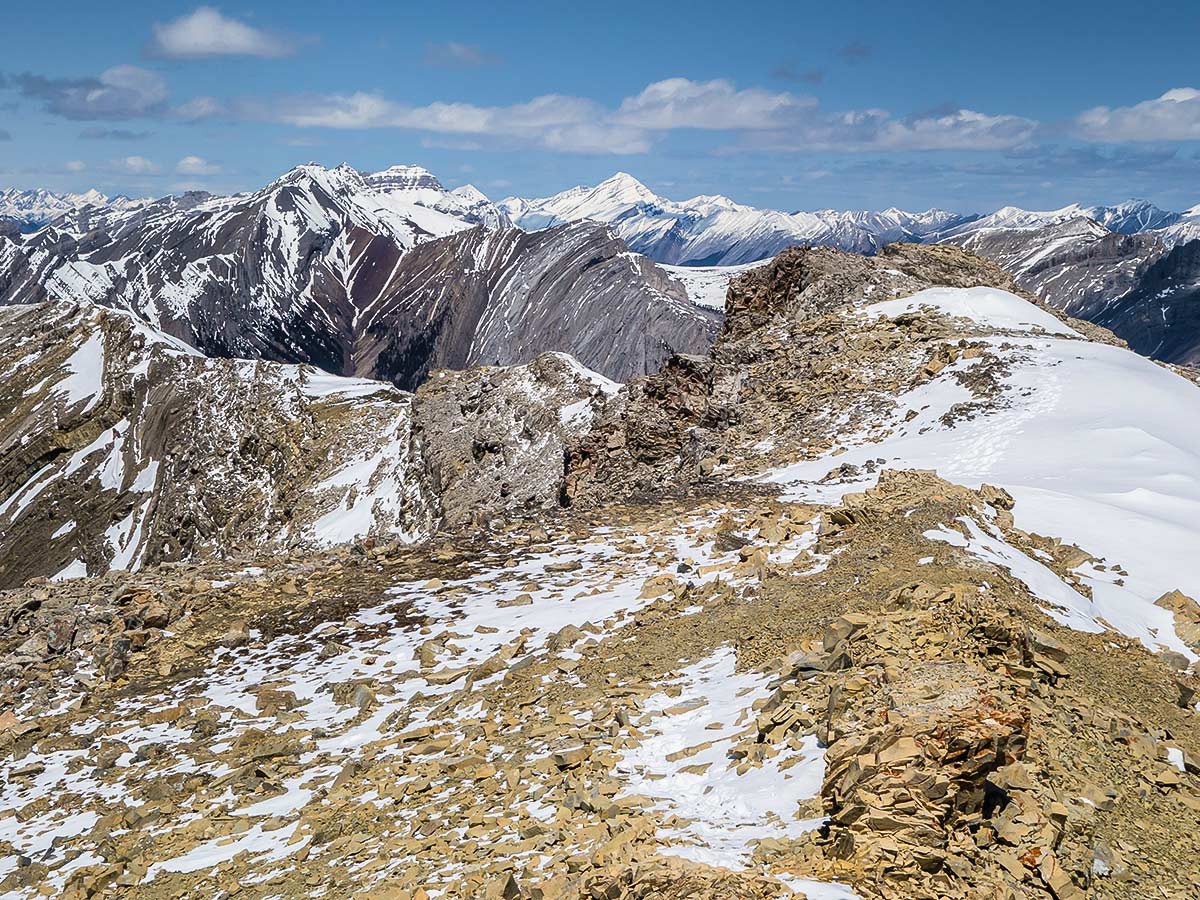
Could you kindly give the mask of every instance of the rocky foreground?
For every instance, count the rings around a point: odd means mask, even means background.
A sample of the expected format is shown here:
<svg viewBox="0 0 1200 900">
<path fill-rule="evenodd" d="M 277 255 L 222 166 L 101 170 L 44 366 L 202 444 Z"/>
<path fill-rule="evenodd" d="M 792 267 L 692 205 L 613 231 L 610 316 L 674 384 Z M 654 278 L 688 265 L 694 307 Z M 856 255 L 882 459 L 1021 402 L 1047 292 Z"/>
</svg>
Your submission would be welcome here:
<svg viewBox="0 0 1200 900">
<path fill-rule="evenodd" d="M 453 375 L 416 405 L 450 403 L 420 434 L 420 471 L 443 473 L 428 483 L 429 538 L 405 545 L 381 526 L 337 547 L 244 537 L 82 579 L 33 579 L 0 595 L 4 677 L 0 691 L 0 889 L 13 897 L 750 898 L 1192 898 L 1200 891 L 1200 718 L 1196 706 L 1200 579 L 1187 555 L 1200 530 L 1200 391 L 1193 382 L 1019 296 L 1000 269 L 953 248 L 899 246 L 870 260 L 822 250 L 793 250 L 732 283 L 723 331 L 709 357 L 678 357 L 612 396 L 580 387 L 557 400 L 561 411 L 492 433 L 448 427 L 453 412 L 510 408 L 512 368 Z M 508 473 L 524 473 L 539 486 L 532 510 L 510 501 Z M 96 485 L 61 502 L 84 516 L 113 491 Z M 547 422 L 557 422 L 540 468 L 531 465 Z M 63 511 L 31 497 L 24 508 L 51 521 Z M 510 455 L 494 444 L 518 437 L 526 451 Z"/>
</svg>

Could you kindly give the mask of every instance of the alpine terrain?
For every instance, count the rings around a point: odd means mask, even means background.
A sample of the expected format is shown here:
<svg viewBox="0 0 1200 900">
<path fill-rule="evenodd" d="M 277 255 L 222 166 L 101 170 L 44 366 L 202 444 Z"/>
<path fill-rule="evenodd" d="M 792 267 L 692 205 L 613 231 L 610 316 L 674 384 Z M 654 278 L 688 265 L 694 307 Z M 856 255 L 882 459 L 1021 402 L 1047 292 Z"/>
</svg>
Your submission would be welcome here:
<svg viewBox="0 0 1200 900">
<path fill-rule="evenodd" d="M 796 246 L 728 278 L 721 319 L 688 301 L 686 289 L 713 305 L 718 275 L 678 278 L 654 265 L 619 223 L 560 221 L 526 233 L 505 225 L 519 210 L 437 190 L 412 174 L 303 168 L 254 195 L 175 198 L 129 212 L 86 208 L 7 244 L 0 339 L 0 893 L 15 898 L 429 898 L 740 900 L 1194 898 L 1200 888 L 1200 570 L 1200 387 L 1194 370 L 1141 357 L 1106 330 L 1043 301 L 998 263 L 952 245 L 884 244 L 868 255 Z M 1054 226 L 1115 259 L 1127 251 L 1090 219 Z M 673 260 L 741 262 L 738 253 Z"/>
</svg>

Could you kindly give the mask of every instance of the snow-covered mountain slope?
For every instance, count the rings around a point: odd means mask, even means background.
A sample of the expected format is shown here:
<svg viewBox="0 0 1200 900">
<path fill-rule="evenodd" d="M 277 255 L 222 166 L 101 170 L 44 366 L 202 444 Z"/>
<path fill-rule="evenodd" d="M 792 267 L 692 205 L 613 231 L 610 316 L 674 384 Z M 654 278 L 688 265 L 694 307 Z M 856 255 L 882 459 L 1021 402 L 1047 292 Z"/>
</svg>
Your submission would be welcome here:
<svg viewBox="0 0 1200 900">
<path fill-rule="evenodd" d="M 121 196 L 111 198 L 95 190 L 91 190 L 81 193 L 55 193 L 40 189 L 28 190 L 8 189 L 0 191 L 0 218 L 15 221 L 23 231 L 33 231 L 59 217 L 88 207 L 113 209 L 119 211 L 131 209 L 144 202 Z"/>
<path fill-rule="evenodd" d="M 0 585 L 12 586 L 36 575 L 75 577 L 216 553 L 275 552 L 298 546 L 326 546 L 359 538 L 408 541 L 427 538 L 438 523 L 455 523 L 514 505 L 527 510 L 557 504 L 563 441 L 590 423 L 594 404 L 603 405 L 613 386 L 568 357 L 551 353 L 524 366 L 444 374 L 427 393 L 412 395 L 382 382 L 332 376 L 315 368 L 258 361 L 211 359 L 144 326 L 130 315 L 97 307 L 46 304 L 0 307 Z M 473 453 L 484 439 L 507 445 L 504 454 Z"/>
<path fill-rule="evenodd" d="M 1087 210 L 1087 215 L 1114 232 L 1122 234 L 1130 234 L 1166 229 L 1188 214 L 1164 210 L 1147 201 L 1132 199 L 1123 203 L 1108 207 L 1102 206 L 1092 207 Z"/>
<path fill-rule="evenodd" d="M 1179 221 L 1182 214 L 1163 210 L 1144 200 L 1131 200 L 1112 206 L 1083 206 L 1075 203 L 1056 210 L 1040 211 L 1027 210 L 1014 206 L 1006 206 L 991 214 L 935 231 L 932 240 L 959 242 L 972 235 L 997 231 L 1037 230 L 1066 223 L 1076 219 L 1084 218 L 1096 221 L 1107 230 L 1120 234 L 1134 234 L 1163 229 Z"/>
<path fill-rule="evenodd" d="M 825 211 L 788 213 L 742 205 L 722 196 L 700 196 L 678 203 L 659 197 L 631 175 L 618 173 L 594 188 L 578 187 L 547 198 L 531 200 L 510 197 L 500 203 L 514 223 L 530 231 L 559 223 L 589 219 L 610 224 L 632 249 L 662 263 L 699 266 L 736 265 L 768 258 L 786 247 L 799 244 L 825 245 L 867 254 L 894 240 L 917 240 L 934 231 L 944 230 L 966 218 L 939 210 L 916 214 L 893 209 L 879 213 Z"/>
<path fill-rule="evenodd" d="M 90 207 L 63 217 L 34 235 L 0 237 L 0 303 L 52 300 L 93 303 L 124 310 L 209 355 L 313 364 L 336 374 L 369 375 L 416 387 L 409 375 L 429 366 L 379 354 L 384 341 L 419 348 L 426 359 L 525 362 L 545 350 L 576 350 L 608 377 L 623 378 L 653 370 L 661 356 L 660 345 L 702 353 L 712 332 L 650 262 L 634 258 L 602 228 L 580 225 L 528 240 L 513 228 L 500 245 L 505 255 L 473 255 L 494 230 L 507 228 L 505 216 L 473 188 L 448 193 L 424 168 L 400 167 L 365 175 L 345 165 L 331 170 L 310 164 L 296 168 L 259 192 L 224 197 L 196 194 L 165 198 L 127 212 Z M 505 286 L 493 295 L 478 294 L 451 314 L 456 326 L 442 335 L 448 310 L 419 304 L 450 288 L 449 272 Z M 480 233 L 462 242 L 446 241 L 411 262 L 406 256 L 415 246 L 475 228 Z M 381 332 L 380 318 L 399 306 L 409 310 L 404 332 Z M 620 298 L 621 317 L 615 316 L 604 298 Z M 493 328 L 492 337 L 473 333 L 481 321 Z M 625 254 L 620 266 L 597 265 Z"/>
<path fill-rule="evenodd" d="M 1169 362 L 1196 365 L 1200 362 L 1200 271 L 1197 267 L 1198 243 L 1172 244 L 1161 240 L 1162 230 L 1126 235 L 1109 230 L 1092 218 L 1076 218 L 1038 228 L 980 230 L 950 241 L 997 262 L 1013 275 L 1018 285 L 1071 314 L 1110 329 L 1139 353 Z"/>
<path fill-rule="evenodd" d="M 960 242 L 970 235 L 994 231 L 1035 230 L 1064 223 L 1077 218 L 1091 218 L 1118 235 L 1155 231 L 1168 243 L 1199 237 L 1192 214 L 1166 211 L 1145 200 L 1130 200 L 1113 206 L 1072 204 L 1056 210 L 1036 211 L 1009 205 L 983 216 L 933 209 L 918 214 L 894 208 L 881 211 L 843 211 L 831 209 L 790 213 L 741 205 L 724 196 L 700 196 L 680 202 L 663 199 L 628 173 L 619 173 L 593 188 L 580 186 L 550 197 L 538 199 L 507 198 L 499 204 L 515 224 L 530 231 L 566 221 L 589 219 L 611 224 L 631 248 L 663 263 L 700 267 L 734 265 L 768 258 L 788 246 L 807 244 L 870 254 L 891 242 Z"/>
<path fill-rule="evenodd" d="M 1002 487 L 1015 498 L 1015 525 L 1025 532 L 1054 536 L 1086 551 L 1071 571 L 1078 584 L 1066 584 L 1038 557 L 1007 545 L 990 522 L 948 522 L 939 538 L 1004 567 L 1031 587 L 1057 620 L 1080 630 L 1116 629 L 1152 647 L 1196 656 L 1175 634 L 1171 613 L 1154 602 L 1173 590 L 1200 596 L 1200 575 L 1189 559 L 1200 535 L 1200 386 L 1125 349 L 1081 340 L 1079 334 L 1020 297 L 1002 291 L 975 289 L 932 289 L 903 299 L 863 305 L 862 315 L 895 318 L 921 311 L 960 320 L 954 331 L 968 336 L 976 352 L 959 356 L 926 381 L 895 397 L 894 412 L 857 433 L 838 437 L 839 453 L 785 467 L 768 476 L 798 500 L 855 490 L 875 480 L 865 472 L 829 488 L 820 482 L 838 467 L 860 467 L 869 462 L 890 468 L 932 469 L 947 480 L 976 489 L 985 483 Z M 1087 466 L 1078 461 L 1081 447 L 1086 447 Z"/>
<path fill-rule="evenodd" d="M 471 223 L 407 199 L 408 191 L 373 190 L 361 174 L 345 165 L 332 170 L 313 165 L 295 168 L 259 192 L 229 197 L 188 196 L 157 201 L 126 215 L 87 212 L 61 220 L 20 242 L 0 248 L 6 267 L 2 302 L 29 302 L 43 299 L 90 302 L 125 310 L 210 355 L 311 363 L 332 372 L 347 372 L 342 331 L 354 317 L 353 306 L 371 289 L 380 269 L 391 270 L 404 252 L 419 242 L 471 227 Z"/>
<path fill-rule="evenodd" d="M 1027 210 L 1014 206 L 1005 206 L 990 214 L 937 231 L 934 239 L 940 242 L 959 240 L 971 235 L 996 231 L 1037 230 L 1050 225 L 1060 224 L 1074 219 L 1090 217 L 1089 211 L 1076 203 L 1056 210 L 1042 211 Z"/>
<path fill-rule="evenodd" d="M 473 185 L 466 185 L 448 192 L 431 172 L 419 166 L 396 165 L 382 171 L 363 175 L 366 185 L 388 199 L 401 204 L 401 210 L 408 206 L 421 205 L 449 215 L 460 220 L 494 229 L 509 225 L 507 217 L 502 209 L 493 203 Z"/>
<path fill-rule="evenodd" d="M 736 277 L 751 269 L 764 264 L 770 260 L 762 260 L 741 265 L 719 266 L 677 266 L 663 265 L 661 268 L 682 285 L 693 303 L 699 306 L 719 310 L 724 310 L 727 289 L 731 281 Z"/>
</svg>

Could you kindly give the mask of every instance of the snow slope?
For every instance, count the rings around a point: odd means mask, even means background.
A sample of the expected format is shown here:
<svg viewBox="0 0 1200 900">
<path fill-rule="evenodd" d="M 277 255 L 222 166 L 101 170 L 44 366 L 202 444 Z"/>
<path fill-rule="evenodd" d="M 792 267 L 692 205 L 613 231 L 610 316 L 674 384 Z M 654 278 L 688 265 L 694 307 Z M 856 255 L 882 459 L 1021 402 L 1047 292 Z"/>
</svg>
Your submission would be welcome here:
<svg viewBox="0 0 1200 900">
<path fill-rule="evenodd" d="M 1072 589 L 1051 597 L 1035 590 L 1066 623 L 1091 630 L 1106 623 L 1152 647 L 1192 655 L 1174 633 L 1170 614 L 1153 603 L 1171 589 L 1200 597 L 1200 569 L 1194 564 L 1200 536 L 1200 388 L 1164 367 L 1122 348 L 1079 340 L 1061 324 L 1051 337 L 1047 314 L 1017 296 L 989 289 L 936 289 L 905 299 L 864 306 L 864 315 L 892 315 L 924 305 L 976 322 L 982 339 L 1003 362 L 1001 400 L 973 417 L 942 416 L 973 395 L 955 377 L 981 360 L 959 360 L 931 380 L 897 399 L 889 436 L 873 443 L 865 433 L 845 442 L 844 451 L 772 471 L 765 480 L 782 485 L 789 497 L 828 500 L 872 482 L 817 484 L 836 467 L 879 459 L 889 468 L 934 469 L 944 478 L 973 488 L 987 482 L 1007 489 L 1017 501 L 1013 513 L 1017 528 L 1070 541 L 1101 560 L 1105 568 L 1088 564 L 1077 570 L 1094 594 L 1090 600 Z M 986 559 L 998 555 L 987 523 L 976 523 L 977 532 L 963 537 Z M 1012 571 L 1028 582 L 1031 559 L 1025 557 Z M 905 422 L 909 409 L 919 414 Z"/>
<path fill-rule="evenodd" d="M 689 298 L 697 305 L 720 310 L 724 310 L 726 293 L 730 281 L 737 276 L 764 263 L 764 260 L 740 265 L 726 266 L 676 266 L 664 265 L 660 267 L 682 284 Z"/>
</svg>

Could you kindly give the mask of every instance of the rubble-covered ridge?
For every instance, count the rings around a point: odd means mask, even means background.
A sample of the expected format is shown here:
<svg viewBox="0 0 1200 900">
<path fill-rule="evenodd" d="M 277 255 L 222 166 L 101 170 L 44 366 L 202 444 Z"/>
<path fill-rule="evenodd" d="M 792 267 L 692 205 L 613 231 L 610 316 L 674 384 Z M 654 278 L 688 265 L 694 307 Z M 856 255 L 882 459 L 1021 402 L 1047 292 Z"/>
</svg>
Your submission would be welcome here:
<svg viewBox="0 0 1200 900">
<path fill-rule="evenodd" d="M 16 586 L 32 576 L 66 578 L 254 549 L 264 552 L 335 544 L 359 538 L 418 540 L 428 538 L 443 519 L 457 523 L 466 496 L 476 512 L 557 505 L 565 437 L 588 428 L 593 404 L 603 405 L 611 385 L 572 361 L 551 353 L 526 366 L 446 374 L 417 397 L 379 382 L 332 377 L 311 367 L 207 358 L 138 324 L 131 316 L 97 308 L 48 304 L 0 308 L 0 586 Z"/>
<path fill-rule="evenodd" d="M 825 250 L 795 250 L 732 283 L 723 333 L 709 356 L 673 356 L 658 374 L 618 388 L 558 354 L 526 366 L 435 375 L 409 402 L 408 428 L 432 517 L 452 527 L 414 545 L 383 528 L 331 548 L 275 541 L 80 579 L 28 581 L 0 594 L 0 890 L 17 898 L 334 898 L 562 900 L 791 900 L 1054 900 L 1195 897 L 1200 886 L 1200 576 L 1191 562 L 1200 528 L 1200 387 L 1021 296 L 995 267 L 955 248 L 897 246 L 869 260 Z M 331 378 L 311 415 L 359 415 L 372 401 Z M 373 484 L 348 459 L 331 487 Z M 71 355 L 80 338 L 50 342 Z"/>
</svg>

